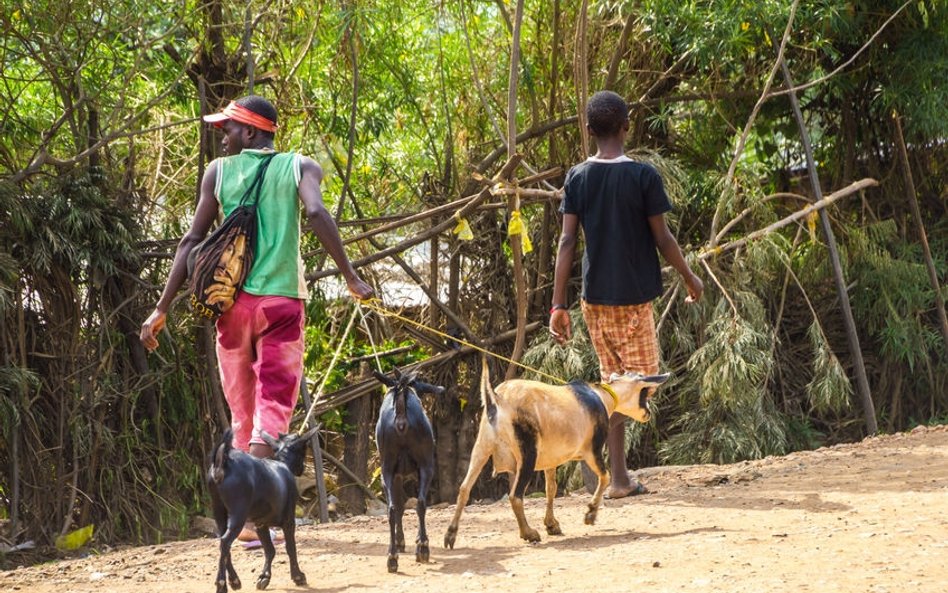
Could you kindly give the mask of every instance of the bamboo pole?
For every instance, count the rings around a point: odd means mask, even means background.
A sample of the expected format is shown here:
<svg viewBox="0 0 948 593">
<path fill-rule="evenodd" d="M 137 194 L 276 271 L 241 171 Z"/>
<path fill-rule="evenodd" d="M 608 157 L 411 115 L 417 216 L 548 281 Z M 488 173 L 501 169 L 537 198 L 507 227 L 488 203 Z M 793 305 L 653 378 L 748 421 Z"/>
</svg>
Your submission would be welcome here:
<svg viewBox="0 0 948 593">
<path fill-rule="evenodd" d="M 926 233 L 917 199 L 917 194 L 906 147 L 899 115 L 893 112 L 896 141 L 899 151 L 901 166 L 908 200 L 918 232 L 929 277 L 935 296 L 935 301 L 941 324 L 941 329 L 945 346 L 948 347 L 948 318 L 941 292 L 937 271 L 934 264 Z"/>
<path fill-rule="evenodd" d="M 508 159 L 512 159 L 516 154 L 516 130 L 517 96 L 519 78 L 520 40 L 523 12 L 523 0 L 518 0 L 515 11 L 509 73 L 508 104 L 507 119 Z M 512 253 L 514 280 L 516 295 L 516 335 L 511 360 L 518 361 L 524 350 L 527 307 L 526 281 L 523 263 L 521 234 L 508 235 Z M 518 212 L 520 208 L 519 191 L 508 197 L 508 216 L 512 217 L 514 212 Z M 516 375 L 517 367 L 512 361 L 506 370 L 506 379 L 512 379 Z"/>
<path fill-rule="evenodd" d="M 588 17 L 588 0 L 582 0 L 579 11 L 574 47 L 574 77 L 576 82 L 577 114 L 581 139 L 582 159 L 588 157 L 590 153 L 590 142 L 585 112 L 588 95 L 588 83 L 587 42 L 586 37 Z"/>
<path fill-rule="evenodd" d="M 834 235 L 825 209 L 819 209 L 821 224 L 826 240 L 852 357 L 857 386 L 863 410 L 868 434 L 873 435 L 879 432 L 857 332 L 851 308 L 846 284 Z M 799 129 L 807 163 L 812 190 L 818 202 L 822 199 L 822 192 L 809 138 L 795 91 L 791 91 L 788 95 L 796 122 Z M 784 57 L 779 55 L 780 65 L 787 87 L 793 89 L 793 82 Z"/>
</svg>

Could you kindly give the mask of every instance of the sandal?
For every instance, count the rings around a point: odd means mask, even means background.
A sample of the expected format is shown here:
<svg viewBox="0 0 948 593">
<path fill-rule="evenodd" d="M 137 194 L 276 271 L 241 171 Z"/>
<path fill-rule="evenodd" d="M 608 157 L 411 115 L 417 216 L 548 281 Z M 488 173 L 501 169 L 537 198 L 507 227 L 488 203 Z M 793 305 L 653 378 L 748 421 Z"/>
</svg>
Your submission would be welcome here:
<svg viewBox="0 0 948 593">
<path fill-rule="evenodd" d="M 269 530 L 271 540 L 275 546 L 284 543 L 284 539 L 281 532 L 277 532 L 275 529 L 271 528 Z M 247 541 L 241 541 L 243 547 L 248 550 L 253 549 L 261 548 L 263 544 L 259 539 L 255 539 Z"/>
</svg>

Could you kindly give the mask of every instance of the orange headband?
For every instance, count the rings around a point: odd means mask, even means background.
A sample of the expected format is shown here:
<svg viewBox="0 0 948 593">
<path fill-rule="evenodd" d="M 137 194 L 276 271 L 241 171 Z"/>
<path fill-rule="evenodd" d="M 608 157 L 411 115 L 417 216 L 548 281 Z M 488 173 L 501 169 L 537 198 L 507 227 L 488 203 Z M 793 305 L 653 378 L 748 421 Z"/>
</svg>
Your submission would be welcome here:
<svg viewBox="0 0 948 593">
<path fill-rule="evenodd" d="M 271 132 L 275 132 L 278 126 L 275 122 L 240 105 L 232 100 L 221 112 L 204 116 L 203 120 L 218 127 L 222 126 L 223 122 L 229 119 L 253 126 L 264 131 Z"/>
</svg>

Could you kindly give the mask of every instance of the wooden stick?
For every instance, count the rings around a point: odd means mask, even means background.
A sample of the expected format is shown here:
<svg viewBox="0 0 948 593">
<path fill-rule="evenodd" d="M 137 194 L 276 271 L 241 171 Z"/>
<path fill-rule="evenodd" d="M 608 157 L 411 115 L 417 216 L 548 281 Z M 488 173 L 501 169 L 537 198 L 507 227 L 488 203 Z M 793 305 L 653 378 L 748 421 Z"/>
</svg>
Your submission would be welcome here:
<svg viewBox="0 0 948 593">
<path fill-rule="evenodd" d="M 757 230 L 742 238 L 717 247 L 706 250 L 699 255 L 700 260 L 741 247 L 751 241 L 757 239 L 807 216 L 813 212 L 822 210 L 842 198 L 866 188 L 878 185 L 876 180 L 869 178 L 865 178 L 849 185 L 762 229 Z"/>
<path fill-rule="evenodd" d="M 946 348 L 948 345 L 948 319 L 939 283 L 938 276 L 933 260 L 916 195 L 916 191 L 899 115 L 893 112 L 896 141 L 899 150 L 900 160 L 905 188 L 912 213 L 918 232 L 931 285 L 934 291 L 936 305 L 941 323 L 941 328 Z"/>
<path fill-rule="evenodd" d="M 433 227 L 429 230 L 405 241 L 371 255 L 352 262 L 353 268 L 358 268 L 387 257 L 393 253 L 399 253 L 432 237 L 452 227 L 455 223 L 454 218 L 450 218 Z M 490 188 L 485 188 L 480 193 L 461 208 L 457 214 L 459 218 L 464 218 L 491 195 Z M 510 158 L 498 174 L 498 178 L 509 177 L 519 164 L 522 159 L 521 155 L 517 154 Z M 339 274 L 339 270 L 334 268 L 306 274 L 306 281 L 312 281 L 321 278 Z"/>
<path fill-rule="evenodd" d="M 374 378 L 356 383 L 354 383 L 329 394 L 324 395 L 314 407 L 314 416 L 324 413 L 357 398 L 371 393 L 378 388 L 378 383 Z M 420 370 L 449 361 L 457 356 L 469 354 L 476 351 L 468 346 L 462 346 L 458 349 L 441 353 L 424 360 L 402 367 L 402 372 L 413 370 Z M 513 329 L 481 341 L 481 343 L 489 346 L 499 344 L 514 338 L 517 330 Z M 531 333 L 543 325 L 541 322 L 532 322 L 526 326 L 527 333 Z"/>
<path fill-rule="evenodd" d="M 347 467 L 338 459 L 326 451 L 321 448 L 321 455 L 328 461 L 338 468 L 372 499 L 381 501 L 378 495 L 374 492 L 363 482 Z"/>
</svg>

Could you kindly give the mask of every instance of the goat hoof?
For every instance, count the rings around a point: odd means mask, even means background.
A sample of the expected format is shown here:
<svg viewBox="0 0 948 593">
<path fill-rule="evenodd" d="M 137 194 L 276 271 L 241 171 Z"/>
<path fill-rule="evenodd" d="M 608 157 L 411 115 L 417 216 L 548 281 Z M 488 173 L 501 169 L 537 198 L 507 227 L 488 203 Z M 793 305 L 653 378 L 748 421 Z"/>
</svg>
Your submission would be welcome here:
<svg viewBox="0 0 948 593">
<path fill-rule="evenodd" d="M 597 511 L 589 511 L 585 516 L 584 521 L 586 525 L 591 525 L 595 524 L 595 522 L 597 515 Z"/>
<path fill-rule="evenodd" d="M 457 528 L 449 527 L 449 528 L 445 535 L 444 540 L 444 547 L 449 549 L 453 549 L 456 539 L 457 532 Z"/>
<path fill-rule="evenodd" d="M 419 544 L 416 548 L 416 562 L 423 563 L 428 563 L 430 555 L 429 547 L 427 543 L 423 544 Z"/>
<path fill-rule="evenodd" d="M 261 576 L 256 583 L 256 587 L 258 590 L 262 590 L 266 589 L 269 584 L 270 580 L 270 576 Z"/>
<path fill-rule="evenodd" d="M 537 543 L 541 541 L 540 535 L 535 529 L 529 529 L 521 534 L 522 539 L 523 539 L 530 543 Z"/>
<path fill-rule="evenodd" d="M 307 584 L 307 580 L 305 574 L 301 573 L 292 576 L 292 579 L 295 584 L 299 586 L 303 586 Z"/>
<path fill-rule="evenodd" d="M 389 556 L 387 564 L 388 572 L 391 573 L 396 573 L 398 569 L 398 560 L 397 556 Z"/>
<path fill-rule="evenodd" d="M 554 523 L 546 526 L 546 530 L 549 535 L 563 535 L 562 531 L 558 523 Z"/>
</svg>

